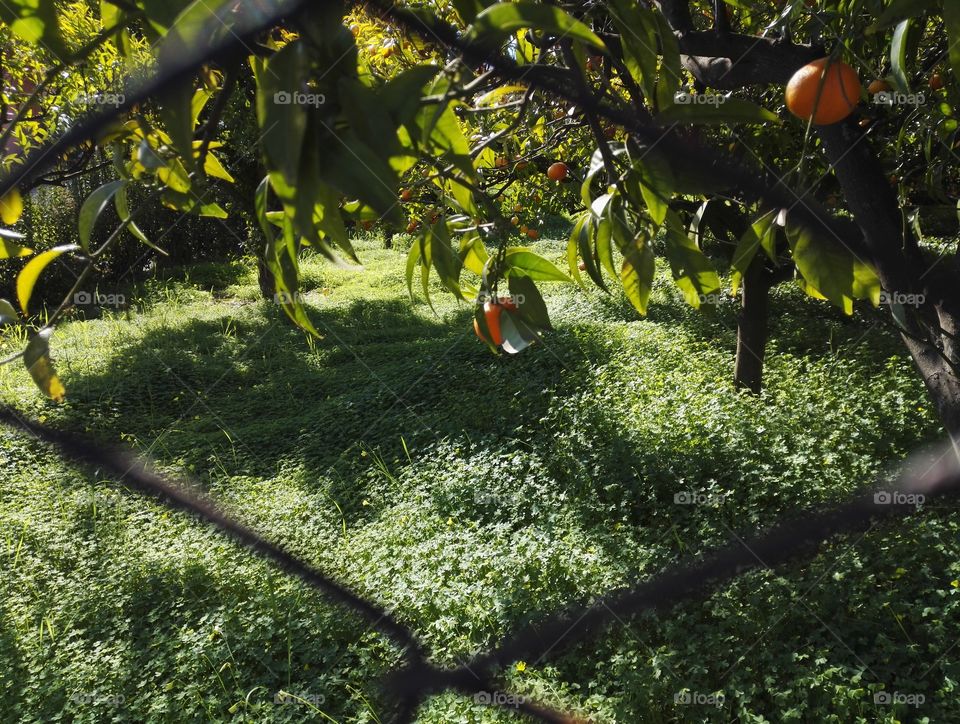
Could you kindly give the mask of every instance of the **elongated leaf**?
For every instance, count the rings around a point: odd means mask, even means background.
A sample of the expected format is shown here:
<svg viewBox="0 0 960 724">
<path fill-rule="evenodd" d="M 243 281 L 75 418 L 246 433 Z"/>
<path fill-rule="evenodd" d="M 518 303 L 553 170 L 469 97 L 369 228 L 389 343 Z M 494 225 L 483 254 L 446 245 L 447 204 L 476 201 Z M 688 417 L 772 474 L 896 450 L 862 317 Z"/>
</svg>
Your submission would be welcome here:
<svg viewBox="0 0 960 724">
<path fill-rule="evenodd" d="M 122 187 L 116 191 L 114 198 L 115 207 L 121 221 L 130 218 L 130 213 L 126 188 Z M 160 253 L 166 256 L 169 256 L 166 251 L 151 242 L 146 235 L 132 219 L 126 225 L 127 230 L 142 243 Z"/>
<path fill-rule="evenodd" d="M 19 319 L 17 312 L 11 303 L 5 299 L 0 299 L 0 326 L 17 322 Z"/>
<path fill-rule="evenodd" d="M 307 126 L 307 110 L 305 106 L 295 101 L 301 89 L 301 83 L 308 66 L 307 50 L 302 41 L 292 41 L 263 64 L 262 70 L 255 67 L 257 86 L 257 120 L 262 133 L 261 143 L 269 169 L 281 173 L 287 185 L 295 188 L 301 157 L 301 150 Z"/>
<path fill-rule="evenodd" d="M 526 277 L 516 276 L 508 279 L 508 284 L 511 296 L 518 308 L 517 312 L 518 322 L 522 328 L 524 324 L 529 325 L 531 333 L 544 329 L 552 329 L 547 308 L 542 296 L 532 279 Z"/>
<path fill-rule="evenodd" d="M 417 263 L 420 259 L 421 253 L 421 244 L 418 238 L 411 246 L 406 260 L 405 275 L 409 294 L 412 300 L 414 299 L 413 288 L 413 281 Z"/>
<path fill-rule="evenodd" d="M 711 104 L 677 103 L 661 107 L 661 111 L 656 117 L 656 122 L 665 126 L 676 123 L 700 125 L 720 125 L 780 123 L 779 117 L 772 112 L 744 99 L 736 98 L 726 98 L 723 102 L 710 103 Z"/>
<path fill-rule="evenodd" d="M 24 207 L 22 197 L 18 189 L 13 188 L 0 198 L 0 219 L 6 224 L 12 226 L 18 222 L 23 212 Z"/>
<path fill-rule="evenodd" d="M 748 228 L 741 238 L 734 252 L 731 266 L 733 270 L 731 275 L 732 293 L 736 295 L 742 278 L 758 250 L 762 247 L 775 262 L 775 239 L 776 227 L 774 223 L 778 211 L 774 209 L 763 215 Z"/>
<path fill-rule="evenodd" d="M 85 252 L 89 252 L 90 241 L 94 227 L 100 215 L 117 192 L 124 188 L 128 183 L 121 179 L 103 185 L 90 194 L 82 206 L 79 214 L 78 225 L 78 230 L 81 246 Z"/>
<path fill-rule="evenodd" d="M 899 23 L 895 29 L 891 43 L 890 55 L 891 65 L 891 76 L 897 89 L 904 93 L 910 93 L 910 86 L 908 78 L 908 68 L 907 51 L 909 43 L 909 36 L 912 24 L 912 19 L 906 19 Z"/>
<path fill-rule="evenodd" d="M 943 16 L 945 23 L 948 36 L 948 46 L 949 56 L 954 75 L 957 80 L 960 80 L 960 4 L 954 0 L 943 0 Z"/>
<path fill-rule="evenodd" d="M 35 44 L 41 43 L 57 57 L 66 58 L 69 54 L 61 36 L 58 20 L 58 11 L 54 0 L 6 0 L 0 3 L 0 21 L 9 26 L 13 33 L 27 42 Z"/>
<path fill-rule="evenodd" d="M 65 397 L 66 390 L 56 374 L 50 357 L 49 342 L 53 330 L 48 328 L 40 331 L 29 342 L 24 352 L 23 360 L 26 367 L 33 380 L 43 393 L 56 402 L 62 402 Z"/>
<path fill-rule="evenodd" d="M 671 106 L 676 93 L 681 85 L 682 73 L 679 46 L 677 38 L 661 12 L 651 13 L 656 23 L 662 55 L 662 60 L 656 88 L 656 98 L 657 108 L 661 111 Z"/>
<path fill-rule="evenodd" d="M 906 18 L 919 16 L 934 7 L 936 0 L 893 0 L 888 6 L 866 30 L 867 35 L 874 33 Z M 952 0 L 943 0 L 945 11 L 948 6 L 955 5 Z"/>
<path fill-rule="evenodd" d="M 847 314 L 853 314 L 853 299 L 870 299 L 875 303 L 879 303 L 880 283 L 873 269 L 865 262 L 859 259 L 837 239 L 831 238 L 828 233 L 809 226 L 801 226 L 792 222 L 788 215 L 786 229 L 787 237 L 797 269 L 806 283 L 808 293 L 810 287 L 843 310 Z"/>
<path fill-rule="evenodd" d="M 687 302 L 696 309 L 719 295 L 720 289 L 719 277 L 713 266 L 693 240 L 687 235 L 678 216 L 672 211 L 668 214 L 666 254 L 669 259 L 674 280 Z"/>
<path fill-rule="evenodd" d="M 5 235 L 0 235 L 0 259 L 7 258 L 14 258 L 32 255 L 33 250 L 29 248 L 21 246 L 8 240 Z M 22 238 L 22 234 L 17 236 Z"/>
<path fill-rule="evenodd" d="M 506 269 L 505 274 L 508 278 L 512 276 L 525 276 L 536 281 L 553 281 L 572 282 L 573 280 L 556 267 L 553 263 L 532 251 L 521 248 L 507 249 L 505 260 Z"/>
<path fill-rule="evenodd" d="M 164 126 L 172 141 L 172 145 L 179 155 L 187 169 L 192 171 L 194 167 L 193 146 L 193 107 L 194 91 L 192 77 L 180 80 L 166 91 L 158 100 L 157 108 Z"/>
<path fill-rule="evenodd" d="M 58 257 L 62 254 L 79 250 L 79 246 L 75 244 L 68 244 L 55 247 L 40 254 L 28 262 L 18 275 L 16 285 L 18 300 L 25 316 L 29 316 L 28 304 L 37 280 L 44 269 Z"/>
<path fill-rule="evenodd" d="M 655 258 L 647 236 L 639 233 L 635 238 L 630 247 L 625 250 L 620 277 L 625 292 L 629 300 L 641 315 L 646 315 L 654 278 L 655 268 Z"/>
<path fill-rule="evenodd" d="M 522 1 L 514 3 L 502 2 L 487 8 L 477 15 L 468 33 L 468 37 L 498 42 L 502 41 L 521 28 L 533 28 L 540 32 L 558 35 L 581 41 L 602 51 L 607 50 L 604 42 L 585 25 L 557 7 L 538 3 Z"/>
</svg>

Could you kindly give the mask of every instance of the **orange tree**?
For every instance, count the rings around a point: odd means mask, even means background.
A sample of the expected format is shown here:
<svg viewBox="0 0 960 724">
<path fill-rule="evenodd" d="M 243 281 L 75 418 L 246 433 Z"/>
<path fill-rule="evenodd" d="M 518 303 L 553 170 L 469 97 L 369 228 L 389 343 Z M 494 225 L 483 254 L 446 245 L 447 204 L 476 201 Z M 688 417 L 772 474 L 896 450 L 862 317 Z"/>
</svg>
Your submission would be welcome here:
<svg viewBox="0 0 960 724">
<path fill-rule="evenodd" d="M 723 291 L 715 260 L 729 261 L 733 291 L 742 297 L 736 375 L 739 384 L 759 390 L 769 288 L 792 277 L 808 292 L 852 314 L 855 302 L 876 307 L 899 331 L 949 431 L 960 432 L 959 319 L 955 260 L 923 246 L 917 206 L 955 206 L 960 10 L 949 0 L 835 0 L 725 3 L 682 0 L 543 3 L 463 0 L 425 4 L 269 2 L 105 2 L 101 4 L 105 29 L 91 43 L 113 44 L 122 55 L 144 40 L 158 49 L 145 82 L 132 83 L 122 105 L 77 123 L 23 158 L 0 186 L 0 194 L 29 185 L 50 158 L 92 141 L 110 152 L 118 179 L 95 192 L 80 214 L 80 245 L 43 251 L 31 260 L 16 281 L 21 310 L 26 316 L 34 282 L 52 258 L 70 253 L 85 275 L 139 211 L 122 214 L 121 227 L 96 249 L 84 243 L 106 202 L 135 183 L 149 199 L 189 213 L 223 215 L 216 196 L 233 178 L 218 156 L 228 100 L 251 72 L 257 148 L 266 173 L 252 200 L 264 239 L 258 252 L 288 316 L 310 333 L 314 329 L 298 298 L 297 254 L 309 246 L 338 264 L 359 262 L 349 240 L 350 224 L 379 222 L 418 234 L 406 264 L 411 289 L 418 275 L 425 294 L 434 275 L 448 292 L 476 304 L 477 334 L 516 353 L 538 339 L 550 320 L 537 284 L 586 276 L 600 287 L 615 279 L 640 314 L 645 314 L 659 257 L 691 306 L 709 308 Z M 76 68 L 79 49 L 63 41 L 55 2 L 6 2 L 0 17 L 20 39 L 54 48 L 64 69 Z M 572 211 L 574 222 L 565 272 L 524 244 L 538 233 L 530 208 Z M 69 299 L 38 330 L 25 357 L 40 386 L 55 397 L 62 393 L 47 356 L 46 340 Z M 794 83 L 788 112 L 784 89 L 799 70 L 825 58 Z M 19 316 L 9 303 L 3 316 Z"/>
</svg>

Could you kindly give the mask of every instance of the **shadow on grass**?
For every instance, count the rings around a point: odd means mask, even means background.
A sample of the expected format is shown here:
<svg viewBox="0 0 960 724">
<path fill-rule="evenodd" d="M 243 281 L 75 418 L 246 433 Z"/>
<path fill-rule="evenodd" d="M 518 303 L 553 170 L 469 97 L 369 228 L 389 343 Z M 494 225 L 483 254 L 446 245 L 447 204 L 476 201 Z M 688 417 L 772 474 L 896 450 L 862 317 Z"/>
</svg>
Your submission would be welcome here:
<svg viewBox="0 0 960 724">
<path fill-rule="evenodd" d="M 448 437 L 508 434 L 525 423 L 536 424 L 554 396 L 565 394 L 587 376 L 578 373 L 599 359 L 571 335 L 555 335 L 539 354 L 495 357 L 475 339 L 466 307 L 441 319 L 418 315 L 407 301 L 357 301 L 346 307 L 318 307 L 309 311 L 324 339 L 312 344 L 283 320 L 272 305 L 262 304 L 263 314 L 243 314 L 229 320 L 189 320 L 174 326 L 154 327 L 115 353 L 97 373 L 71 376 L 72 423 L 88 427 L 114 440 L 125 434 L 162 462 L 186 466 L 200 477 L 228 475 L 273 476 L 284 461 L 301 460 L 310 472 L 320 475 L 334 466 L 344 475 L 358 460 L 360 447 L 384 450 L 394 456 Z"/>
</svg>

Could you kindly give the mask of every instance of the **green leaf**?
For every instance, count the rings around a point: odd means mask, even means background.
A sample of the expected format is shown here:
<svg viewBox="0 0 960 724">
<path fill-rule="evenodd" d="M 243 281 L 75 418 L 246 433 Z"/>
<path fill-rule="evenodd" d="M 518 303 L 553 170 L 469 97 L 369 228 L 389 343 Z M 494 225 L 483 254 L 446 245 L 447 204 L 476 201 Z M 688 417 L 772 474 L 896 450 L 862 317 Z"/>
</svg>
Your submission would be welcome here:
<svg viewBox="0 0 960 724">
<path fill-rule="evenodd" d="M 23 235 L 5 230 L 2 230 L 6 233 L 0 234 L 0 259 L 9 258 L 14 258 L 26 256 L 33 254 L 33 250 L 29 248 L 21 246 L 8 240 L 10 238 L 23 238 Z"/>
<path fill-rule="evenodd" d="M 418 237 L 412 244 L 407 256 L 405 273 L 408 290 L 411 300 L 414 300 L 413 287 L 413 280 L 417 264 L 420 259 L 421 253 L 421 241 Z"/>
<path fill-rule="evenodd" d="M 7 299 L 0 299 L 0 326 L 18 322 L 19 320 L 18 314 L 12 304 Z"/>
<path fill-rule="evenodd" d="M 194 90 L 192 77 L 187 77 L 180 80 L 164 92 L 162 96 L 158 98 L 157 108 L 161 119 L 174 147 L 186 168 L 192 171 L 195 165 L 193 150 L 193 108 Z"/>
<path fill-rule="evenodd" d="M 642 316 L 646 315 L 654 278 L 655 268 L 655 261 L 653 252 L 646 234 L 638 234 L 631 245 L 625 250 L 620 277 L 626 295 L 633 305 Z"/>
<path fill-rule="evenodd" d="M 657 67 L 657 49 L 659 44 L 657 38 L 657 22 L 651 11 L 640 6 L 635 6 L 626 0 L 614 0 L 609 4 L 608 9 L 619 30 L 624 54 L 624 63 L 628 71 L 640 86 L 645 96 L 652 101 L 656 95 Z"/>
<path fill-rule="evenodd" d="M 463 296 L 459 283 L 461 265 L 459 256 L 452 248 L 450 236 L 446 221 L 441 220 L 429 229 L 431 257 L 432 263 L 437 272 L 439 280 L 444 287 L 458 298 L 463 300 Z"/>
<path fill-rule="evenodd" d="M 85 252 L 89 253 L 89 246 L 93 230 L 100 215 L 117 192 L 127 185 L 126 181 L 121 179 L 107 183 L 97 189 L 88 196 L 81 208 L 78 221 L 78 231 L 81 246 Z"/>
<path fill-rule="evenodd" d="M 719 277 L 712 265 L 700 249 L 684 230 L 682 222 L 675 212 L 671 211 L 667 216 L 666 254 L 670 263 L 674 280 L 688 303 L 695 308 L 699 308 L 703 303 L 708 303 L 709 299 L 718 295 L 721 287 Z"/>
<path fill-rule="evenodd" d="M 726 98 L 722 103 L 718 100 L 723 96 L 716 96 L 718 102 L 709 104 L 679 103 L 675 102 L 668 106 L 661 106 L 661 110 L 654 120 L 663 127 L 676 123 L 700 125 L 719 125 L 780 123 L 779 117 L 772 112 L 744 99 L 736 98 Z"/>
<path fill-rule="evenodd" d="M 547 329 L 552 329 L 547 308 L 542 296 L 533 280 L 527 277 L 517 276 L 508 279 L 508 285 L 512 299 L 518 308 L 517 313 L 519 323 L 522 328 L 525 322 L 530 328 L 530 332 L 535 334 L 536 330 Z"/>
<path fill-rule="evenodd" d="M 906 18 L 918 16 L 933 8 L 935 0 L 893 0 L 873 23 L 866 28 L 865 33 L 869 35 L 874 33 Z M 944 10 L 949 6 L 954 5 L 953 0 L 943 0 Z"/>
<path fill-rule="evenodd" d="M 115 192 L 114 201 L 118 216 L 121 221 L 130 218 L 130 213 L 126 186 L 122 187 Z M 127 230 L 136 238 L 144 244 L 167 257 L 169 255 L 166 251 L 152 243 L 146 235 L 132 219 L 126 225 Z"/>
<path fill-rule="evenodd" d="M 633 170 L 637 172 L 635 177 L 628 177 L 627 184 L 628 191 L 634 183 L 639 186 L 640 194 L 646 205 L 651 218 L 658 227 L 663 224 L 669 210 L 669 204 L 673 196 L 674 184 L 674 177 L 670 166 L 666 158 L 657 149 L 649 149 L 633 163 Z M 632 186 L 634 195 L 637 186 Z"/>
<path fill-rule="evenodd" d="M 23 359 L 25 366 L 35 383 L 43 393 L 56 402 L 62 402 L 65 397 L 66 390 L 56 374 L 50 357 L 49 342 L 53 330 L 48 328 L 40 331 L 29 342 L 24 352 Z"/>
<path fill-rule="evenodd" d="M 512 276 L 524 276 L 537 281 L 552 281 L 573 282 L 571 278 L 558 269 L 553 263 L 532 251 L 524 248 L 507 248 L 505 262 L 505 276 L 508 278 Z"/>
<path fill-rule="evenodd" d="M 904 93 L 910 93 L 910 84 L 908 78 L 908 64 L 907 55 L 909 43 L 909 38 L 912 22 L 910 18 L 899 23 L 894 32 L 890 48 L 891 70 L 891 77 L 897 89 Z"/>
<path fill-rule="evenodd" d="M 308 56 L 306 47 L 302 41 L 296 40 L 285 46 L 263 64 L 262 69 L 255 69 L 257 88 L 256 102 L 258 123 L 262 134 L 260 142 L 269 169 L 279 172 L 288 186 L 295 187 L 297 183 L 297 172 L 300 166 L 302 147 L 307 127 L 308 114 L 305 106 L 294 102 L 308 68 Z"/>
<path fill-rule="evenodd" d="M 42 44 L 59 58 L 68 58 L 69 52 L 63 40 L 58 23 L 58 11 L 54 0 L 6 0 L 0 3 L 0 21 L 9 26 L 12 33 L 32 44 Z"/>
<path fill-rule="evenodd" d="M 745 274 L 757 251 L 762 247 L 775 262 L 775 240 L 776 226 L 774 222 L 778 212 L 775 208 L 763 215 L 748 228 L 739 241 L 734 253 L 731 265 L 733 270 L 731 275 L 732 293 L 736 296 L 740 281 Z"/>
<path fill-rule="evenodd" d="M 656 88 L 656 101 L 658 110 L 664 110 L 672 105 L 676 91 L 680 88 L 682 75 L 679 45 L 677 38 L 661 12 L 655 12 L 652 16 L 656 22 L 662 53 L 662 60 Z"/>
<path fill-rule="evenodd" d="M 557 35 L 580 41 L 605 52 L 606 47 L 602 40 L 585 25 L 557 7 L 531 2 L 522 1 L 514 3 L 502 2 L 487 8 L 477 15 L 467 34 L 467 38 L 500 43 L 521 28 L 533 28 L 539 32 Z"/>
<path fill-rule="evenodd" d="M 18 300 L 25 316 L 29 316 L 28 305 L 34 287 L 40 275 L 47 266 L 62 254 L 79 250 L 79 246 L 75 244 L 68 244 L 55 247 L 36 256 L 27 263 L 17 276 L 16 287 Z"/>
<path fill-rule="evenodd" d="M 948 46 L 949 56 L 955 78 L 960 81 L 960 4 L 953 0 L 943 0 L 943 17 L 946 27 L 948 38 Z"/>
<path fill-rule="evenodd" d="M 786 229 L 787 237 L 797 269 L 807 285 L 840 308 L 848 315 L 853 313 L 853 299 L 869 299 L 878 304 L 881 286 L 879 280 L 871 266 L 859 259 L 837 239 L 833 238 L 828 230 L 795 224 L 788 215 Z"/>
<path fill-rule="evenodd" d="M 483 275 L 484 269 L 489 257 L 487 250 L 479 234 L 472 233 L 470 234 L 465 234 L 461 240 L 459 254 L 463 268 L 479 276 Z"/>
</svg>

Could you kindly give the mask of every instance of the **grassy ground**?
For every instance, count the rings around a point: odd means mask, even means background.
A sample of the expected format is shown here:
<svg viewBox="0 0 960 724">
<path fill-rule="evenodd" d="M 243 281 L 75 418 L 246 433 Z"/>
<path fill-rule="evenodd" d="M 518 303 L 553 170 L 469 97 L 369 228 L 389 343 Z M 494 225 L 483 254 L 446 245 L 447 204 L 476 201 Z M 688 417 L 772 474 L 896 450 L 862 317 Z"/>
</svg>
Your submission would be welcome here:
<svg viewBox="0 0 960 724">
<path fill-rule="evenodd" d="M 443 664 L 453 665 L 545 612 L 649 576 L 692 553 L 758 531 L 801 507 L 841 498 L 938 434 L 920 383 L 892 336 L 864 320 L 846 320 L 788 287 L 778 291 L 767 391 L 761 400 L 732 391 L 733 303 L 709 317 L 687 310 L 661 278 L 648 320 L 638 320 L 622 298 L 555 285 L 547 296 L 557 331 L 518 357 L 495 358 L 472 336 L 469 310 L 436 290 L 437 313 L 406 298 L 401 251 L 384 251 L 373 241 L 360 244 L 364 273 L 335 270 L 313 260 L 304 265 L 311 315 L 326 339 L 308 344 L 258 292 L 246 265 L 203 266 L 142 289 L 135 312 L 62 326 L 55 339 L 55 354 L 71 397 L 61 408 L 42 402 L 21 369 L 0 369 L 1 396 L 49 423 L 124 441 L 151 455 L 161 471 L 189 475 L 257 530 L 398 613 Z M 203 527 L 63 463 L 39 444 L 0 430 L 0 719 L 28 721 L 389 721 L 392 709 L 377 682 L 398 660 L 392 645 L 340 609 Z M 545 660 L 520 662 L 505 675 L 507 687 L 601 722 L 951 720 L 960 676 L 957 521 L 949 509 L 927 509 L 907 521 L 832 541 L 812 562 L 747 574 L 705 600 L 620 625 L 582 645 L 554 650 Z M 441 695 L 421 710 L 423 722 L 511 721 L 511 717 L 456 695 Z M 713 496 L 711 505 L 675 505 L 674 494 L 682 491 Z M 900 696 L 897 706 L 874 703 L 879 690 Z M 543 242 L 542 250 L 559 257 L 557 242 Z M 282 690 L 300 697 L 291 703 L 276 697 Z"/>
</svg>

